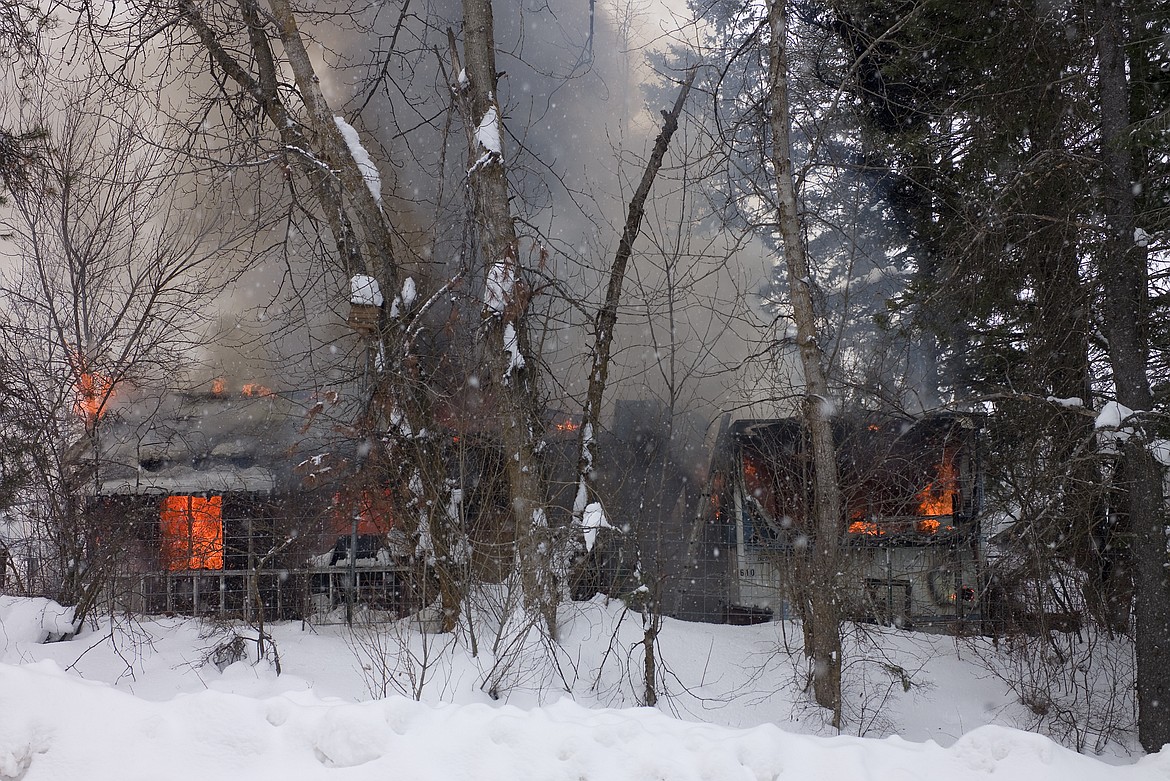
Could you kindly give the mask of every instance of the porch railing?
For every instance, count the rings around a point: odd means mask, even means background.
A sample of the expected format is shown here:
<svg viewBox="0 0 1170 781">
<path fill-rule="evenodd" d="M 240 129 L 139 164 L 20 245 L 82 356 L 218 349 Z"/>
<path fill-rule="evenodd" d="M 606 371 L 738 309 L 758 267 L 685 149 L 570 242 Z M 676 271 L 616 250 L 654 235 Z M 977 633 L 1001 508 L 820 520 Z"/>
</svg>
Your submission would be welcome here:
<svg viewBox="0 0 1170 781">
<path fill-rule="evenodd" d="M 256 591 L 263 606 L 265 620 L 307 620 L 317 623 L 328 623 L 338 619 L 332 614 L 345 607 L 352 595 L 353 602 L 368 608 L 400 614 L 406 610 L 408 573 L 405 567 L 393 565 L 357 567 L 351 583 L 350 571 L 340 567 L 321 567 L 264 570 L 254 573 L 244 570 L 191 570 L 123 575 L 112 578 L 110 597 L 115 608 L 145 615 L 183 615 L 254 620 L 258 613 L 255 597 L 250 597 L 249 578 L 256 577 Z"/>
</svg>

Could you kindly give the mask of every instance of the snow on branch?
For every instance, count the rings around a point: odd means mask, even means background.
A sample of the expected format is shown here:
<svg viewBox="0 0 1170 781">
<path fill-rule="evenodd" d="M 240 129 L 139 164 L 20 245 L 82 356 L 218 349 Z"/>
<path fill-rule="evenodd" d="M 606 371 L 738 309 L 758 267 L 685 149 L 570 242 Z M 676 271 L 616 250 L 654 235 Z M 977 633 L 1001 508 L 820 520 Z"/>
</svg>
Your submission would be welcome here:
<svg viewBox="0 0 1170 781">
<path fill-rule="evenodd" d="M 391 306 L 390 317 L 395 318 L 409 309 L 413 304 L 417 297 L 417 291 L 415 282 L 412 277 L 407 277 L 403 284 L 401 292 L 395 296 Z"/>
<path fill-rule="evenodd" d="M 482 152 L 467 172 L 469 177 L 479 169 L 492 163 L 502 161 L 502 140 L 499 114 L 494 104 L 487 111 L 481 119 L 474 133 L 476 145 Z"/>
<path fill-rule="evenodd" d="M 383 303 L 383 298 L 378 281 L 368 275 L 356 275 L 351 278 L 351 296 L 350 301 L 352 305 L 381 307 Z"/>
<path fill-rule="evenodd" d="M 357 130 L 340 116 L 333 116 L 334 121 L 345 141 L 353 158 L 359 169 L 367 187 L 377 203 L 382 205 L 381 192 L 380 174 L 372 159 L 361 143 Z"/>
<path fill-rule="evenodd" d="M 1097 435 L 1101 453 L 1115 455 L 1119 453 L 1122 445 L 1134 436 L 1139 434 L 1141 416 L 1149 411 L 1135 410 L 1114 401 L 1105 404 L 1097 415 L 1094 424 Z M 1170 466 L 1170 441 L 1159 439 L 1153 439 L 1146 442 L 1146 446 L 1155 459 L 1163 466 Z"/>
<path fill-rule="evenodd" d="M 1045 399 L 1047 402 L 1056 404 L 1067 409 L 1079 409 L 1084 407 L 1084 400 L 1078 397 L 1058 397 L 1049 395 Z"/>
<path fill-rule="evenodd" d="M 1129 428 L 1127 424 L 1135 414 L 1133 410 L 1117 402 L 1108 402 L 1102 407 L 1095 420 L 1094 427 L 1099 430 L 1103 429 L 1119 431 L 1124 427 Z"/>
<path fill-rule="evenodd" d="M 488 271 L 484 291 L 484 306 L 489 316 L 499 316 L 504 319 L 506 307 L 516 297 L 517 277 L 514 260 L 508 257 L 494 263 Z M 515 372 L 525 367 L 526 363 L 520 348 L 518 334 L 515 325 L 511 322 L 505 322 L 503 334 L 503 350 L 509 354 L 509 364 L 502 376 L 505 381 Z"/>
<path fill-rule="evenodd" d="M 587 551 L 592 551 L 601 528 L 615 528 L 609 522 L 600 503 L 592 502 L 585 507 L 582 517 L 582 532 Z"/>
<path fill-rule="evenodd" d="M 518 371 L 524 368 L 526 364 L 518 343 L 518 336 L 514 324 L 510 322 L 505 324 L 503 342 L 504 340 L 504 351 L 509 354 L 509 364 L 503 376 L 506 381 L 511 375 L 513 371 Z"/>
<path fill-rule="evenodd" d="M 475 131 L 475 137 L 478 145 L 488 152 L 502 157 L 502 147 L 499 116 L 496 108 L 493 104 L 484 115 Z"/>
</svg>

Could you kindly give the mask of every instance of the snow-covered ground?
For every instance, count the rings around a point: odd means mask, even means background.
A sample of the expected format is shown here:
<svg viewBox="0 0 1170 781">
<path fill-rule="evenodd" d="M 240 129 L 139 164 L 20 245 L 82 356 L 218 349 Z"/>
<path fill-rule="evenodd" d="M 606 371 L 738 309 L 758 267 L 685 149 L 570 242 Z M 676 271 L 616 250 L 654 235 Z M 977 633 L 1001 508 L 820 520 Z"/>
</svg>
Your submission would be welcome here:
<svg viewBox="0 0 1170 781">
<path fill-rule="evenodd" d="M 642 689 L 641 617 L 603 600 L 566 606 L 559 646 L 516 630 L 515 618 L 477 621 L 477 632 L 454 636 L 424 635 L 402 624 L 360 629 L 287 623 L 272 626 L 282 673 L 277 676 L 272 658 L 256 664 L 254 641 L 231 644 L 232 636 L 255 637 L 250 629 L 176 618 L 107 622 L 64 643 L 39 642 L 68 623 L 51 602 L 0 597 L 0 779 L 398 779 L 703 779 L 834 779 L 1058 781 L 1170 779 L 1170 751 L 1141 759 L 1115 753 L 1102 759 L 1079 755 L 1039 735 L 1012 729 L 1028 715 L 974 657 L 979 648 L 972 640 L 885 630 L 851 641 L 850 736 L 830 736 L 821 716 L 799 692 L 799 629 L 787 623 L 735 628 L 664 621 L 658 643 L 662 697 L 657 708 L 637 708 Z M 509 616 L 486 601 L 481 615 Z M 231 661 L 242 649 L 250 658 Z"/>
</svg>

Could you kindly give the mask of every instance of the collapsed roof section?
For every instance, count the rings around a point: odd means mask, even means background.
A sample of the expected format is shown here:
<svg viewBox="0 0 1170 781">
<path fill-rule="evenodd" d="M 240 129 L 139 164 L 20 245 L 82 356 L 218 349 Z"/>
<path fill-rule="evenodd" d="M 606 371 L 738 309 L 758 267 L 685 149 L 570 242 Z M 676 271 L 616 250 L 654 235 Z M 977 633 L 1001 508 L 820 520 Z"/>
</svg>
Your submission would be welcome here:
<svg viewBox="0 0 1170 781">
<path fill-rule="evenodd" d="M 98 440 L 99 458 L 94 491 L 99 495 L 266 493 L 294 491 L 299 483 L 293 471 L 300 462 L 354 446 L 352 437 L 347 438 L 325 413 L 326 404 L 307 392 L 280 393 L 252 384 L 232 393 L 218 381 L 207 393 L 169 393 L 155 396 L 143 395 L 122 404 L 103 420 Z"/>
</svg>

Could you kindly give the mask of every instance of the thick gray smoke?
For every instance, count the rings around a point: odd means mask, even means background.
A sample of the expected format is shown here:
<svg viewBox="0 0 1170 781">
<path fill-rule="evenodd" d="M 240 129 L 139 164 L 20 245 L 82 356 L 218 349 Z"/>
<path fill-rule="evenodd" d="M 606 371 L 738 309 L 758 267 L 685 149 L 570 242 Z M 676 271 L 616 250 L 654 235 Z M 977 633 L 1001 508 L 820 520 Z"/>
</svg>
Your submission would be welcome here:
<svg viewBox="0 0 1170 781">
<path fill-rule="evenodd" d="M 627 205 L 659 128 L 659 111 L 670 106 L 680 73 L 655 73 L 645 57 L 652 46 L 662 46 L 665 15 L 636 3 L 522 0 L 496 3 L 496 33 L 506 131 L 504 148 L 514 189 L 523 262 L 541 288 L 534 304 L 534 340 L 547 367 L 549 407 L 570 414 L 579 411 L 592 335 L 590 327 L 626 216 Z M 204 333 L 191 335 L 193 371 L 171 379 L 177 387 L 202 391 L 222 377 L 230 389 L 256 382 L 280 391 L 360 387 L 364 380 L 363 346 L 345 324 L 348 307 L 348 275 L 329 260 L 331 240 L 305 191 L 292 198 L 269 141 L 241 145 L 202 100 L 216 91 L 202 58 L 177 60 L 164 50 L 148 54 L 141 73 L 169 73 L 165 84 L 142 90 L 167 144 L 188 144 L 199 160 L 229 161 L 231 166 L 199 165 L 175 178 L 185 208 L 209 216 L 230 232 L 251 234 L 247 247 L 236 246 L 224 290 L 215 300 L 192 302 L 205 316 Z M 701 440 L 707 423 L 720 411 L 740 407 L 763 383 L 741 367 L 768 332 L 755 313 L 756 294 L 771 266 L 762 251 L 709 223 L 698 170 L 704 136 L 684 120 L 653 191 L 624 291 L 608 398 L 650 401 L 676 416 L 675 437 Z M 305 15 L 303 28 L 331 103 L 356 128 L 381 174 L 386 207 L 400 240 L 398 252 L 426 294 L 471 258 L 466 192 L 467 142 L 457 113 L 451 109 L 448 27 L 460 38 L 458 0 L 413 1 L 402 16 L 402 3 L 370 5 L 356 17 Z M 464 330 L 445 337 L 442 319 L 434 328 L 440 351 L 471 350 L 482 281 L 471 276 L 454 294 Z M 77 64 L 62 63 L 62 76 L 81 77 Z"/>
<path fill-rule="evenodd" d="M 656 74 L 648 66 L 643 42 L 661 32 L 654 17 L 617 13 L 615 5 L 572 2 L 497 3 L 496 33 L 506 131 L 505 152 L 516 194 L 513 207 L 520 221 L 522 261 L 544 285 L 533 307 L 542 317 L 535 339 L 548 366 L 550 405 L 570 413 L 580 406 L 589 340 L 588 318 L 602 299 L 605 274 L 616 250 L 630 197 L 675 88 L 668 84 L 653 93 L 661 105 L 647 106 L 647 86 L 681 74 Z M 738 239 L 708 223 L 696 159 L 702 153 L 701 136 L 683 122 L 655 188 L 625 290 L 609 398 L 648 398 L 677 413 L 711 421 L 719 410 L 738 407 L 760 393 L 759 368 L 750 380 L 754 394 L 744 394 L 741 366 L 768 330 L 754 312 L 754 300 L 770 266 L 758 245 L 737 248 Z M 428 4 L 400 18 L 398 8 L 380 7 L 353 21 L 314 24 L 315 54 L 331 104 L 353 124 L 379 167 L 387 206 L 402 238 L 401 255 L 432 288 L 467 260 L 466 137 L 451 106 L 448 26 L 459 34 L 460 4 L 447 0 Z M 338 379 L 354 362 L 355 339 L 342 328 L 347 290 L 344 278 L 314 260 L 313 236 L 305 232 L 302 256 L 269 257 L 247 273 L 225 307 L 224 330 L 241 345 L 210 356 L 211 372 L 238 373 L 266 364 L 317 379 Z M 474 321 L 479 280 L 472 278 L 458 292 L 463 320 Z"/>
</svg>

